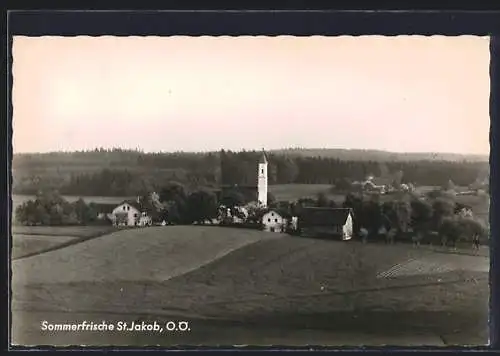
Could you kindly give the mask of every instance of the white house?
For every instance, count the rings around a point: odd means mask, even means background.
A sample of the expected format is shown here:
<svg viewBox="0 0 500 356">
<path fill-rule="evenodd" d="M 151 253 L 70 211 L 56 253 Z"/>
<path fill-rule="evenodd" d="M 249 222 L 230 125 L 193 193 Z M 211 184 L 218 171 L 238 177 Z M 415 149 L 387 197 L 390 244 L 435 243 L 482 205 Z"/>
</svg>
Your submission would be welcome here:
<svg viewBox="0 0 500 356">
<path fill-rule="evenodd" d="M 114 225 L 119 226 L 148 226 L 152 225 L 152 219 L 146 212 L 142 211 L 141 205 L 134 201 L 130 201 L 126 200 L 121 203 L 116 207 L 113 210 L 111 214 L 111 219 Z"/>
<path fill-rule="evenodd" d="M 465 218 L 472 218 L 473 216 L 473 212 L 471 208 L 467 207 L 464 207 L 458 211 L 457 215 L 458 215 Z"/>
<path fill-rule="evenodd" d="M 262 217 L 262 222 L 265 231 L 276 232 L 285 232 L 288 222 L 289 217 L 286 213 L 277 211 L 279 210 L 272 209 L 265 213 Z"/>
</svg>

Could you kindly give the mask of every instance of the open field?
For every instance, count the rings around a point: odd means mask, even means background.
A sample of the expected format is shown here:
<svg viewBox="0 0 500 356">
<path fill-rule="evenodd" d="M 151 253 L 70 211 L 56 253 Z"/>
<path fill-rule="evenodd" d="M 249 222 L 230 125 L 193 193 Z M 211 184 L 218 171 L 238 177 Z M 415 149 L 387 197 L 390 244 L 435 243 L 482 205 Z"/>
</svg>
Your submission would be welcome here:
<svg viewBox="0 0 500 356">
<path fill-rule="evenodd" d="M 196 268 L 247 244 L 266 238 L 276 238 L 275 234 L 251 230 L 233 229 L 199 226 L 169 226 L 128 229 L 122 230 L 67 247 L 61 250 L 53 251 L 13 262 L 13 267 L 17 271 L 12 275 L 15 282 L 38 283 L 64 283 L 88 281 L 96 282 L 101 281 L 165 281 L 174 276 Z M 30 272 L 36 270 L 37 277 L 34 281 Z M 57 277 L 53 275 L 54 268 L 59 271 Z"/>
<path fill-rule="evenodd" d="M 99 236 L 116 230 L 116 228 L 109 226 L 40 226 L 26 226 L 18 225 L 12 227 L 12 234 L 15 235 L 21 234 L 28 235 L 37 235 L 60 236 L 66 236 L 77 237 L 81 238 Z"/>
<path fill-rule="evenodd" d="M 109 226 L 65 226 L 61 227 L 51 226 L 15 226 L 12 227 L 12 243 L 11 258 L 15 259 L 63 247 L 67 245 L 104 235 L 111 232 L 116 231 L 116 228 Z"/>
<path fill-rule="evenodd" d="M 488 258 L 436 253 L 397 244 L 393 246 L 309 239 L 257 231 L 215 227 L 171 226 L 120 231 L 59 250 L 45 253 L 13 262 L 13 334 L 18 343 L 56 341 L 57 335 L 42 334 L 31 316 L 20 317 L 28 311 L 42 320 L 55 320 L 79 313 L 100 322 L 105 315 L 123 320 L 153 320 L 159 318 L 191 321 L 197 331 L 191 334 L 172 334 L 160 336 L 117 336 L 120 344 L 142 342 L 166 345 L 182 342 L 194 345 L 212 335 L 207 344 L 219 344 L 232 339 L 231 330 L 237 334 L 235 342 L 258 344 L 279 340 L 283 344 L 308 343 L 319 339 L 324 344 L 338 344 L 339 340 L 352 344 L 374 344 L 392 334 L 416 335 L 430 333 L 442 343 L 486 343 L 488 303 Z M 385 273 L 398 265 L 407 265 L 405 273 L 382 278 Z M 409 272 L 408 261 L 423 261 Z M 448 268 L 431 270 L 422 267 L 440 264 Z M 74 332 L 71 337 L 76 344 L 82 342 Z M 405 335 L 391 339 L 405 343 Z M 100 336 L 101 344 L 108 342 Z M 59 342 L 65 343 L 60 334 Z"/>
<path fill-rule="evenodd" d="M 13 236 L 12 243 L 11 258 L 14 259 L 40 252 L 49 250 L 54 248 L 74 241 L 79 239 L 77 237 L 63 236 L 41 235 L 31 235 L 17 234 Z"/>
<path fill-rule="evenodd" d="M 285 201 L 294 200 L 301 198 L 316 198 L 317 193 L 329 193 L 331 185 L 325 184 L 282 184 L 278 185 L 269 185 L 269 192 L 273 194 L 278 201 L 281 200 Z"/>
</svg>

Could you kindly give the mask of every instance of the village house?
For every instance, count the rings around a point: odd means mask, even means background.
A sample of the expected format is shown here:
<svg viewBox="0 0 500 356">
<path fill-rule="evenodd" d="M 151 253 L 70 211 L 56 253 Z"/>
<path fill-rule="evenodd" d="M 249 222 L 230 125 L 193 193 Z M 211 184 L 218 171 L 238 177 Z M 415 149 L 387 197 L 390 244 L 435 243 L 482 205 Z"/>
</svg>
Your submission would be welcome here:
<svg viewBox="0 0 500 356">
<path fill-rule="evenodd" d="M 115 207 L 111 213 L 111 220 L 115 226 L 152 226 L 152 219 L 150 215 L 146 212 L 138 202 L 130 200 L 125 200 Z"/>
<path fill-rule="evenodd" d="M 298 228 L 301 236 L 321 236 L 336 237 L 345 240 L 350 240 L 353 235 L 353 221 L 352 210 L 348 208 L 333 208 L 305 207 L 302 210 L 298 218 Z"/>
<path fill-rule="evenodd" d="M 363 190 L 367 192 L 371 192 L 383 194 L 386 192 L 387 188 L 389 185 L 389 181 L 390 180 L 377 177 L 369 176 L 366 180 L 366 181 L 362 183 Z"/>
<path fill-rule="evenodd" d="M 457 203 L 455 208 L 454 211 L 455 214 L 465 218 L 471 218 L 474 216 L 472 208 L 470 206 L 463 204 Z"/>
<path fill-rule="evenodd" d="M 276 209 L 271 209 L 263 214 L 262 219 L 262 223 L 265 231 L 274 232 L 285 232 L 288 225 L 291 221 L 292 216 L 288 213 L 284 211 Z"/>
</svg>

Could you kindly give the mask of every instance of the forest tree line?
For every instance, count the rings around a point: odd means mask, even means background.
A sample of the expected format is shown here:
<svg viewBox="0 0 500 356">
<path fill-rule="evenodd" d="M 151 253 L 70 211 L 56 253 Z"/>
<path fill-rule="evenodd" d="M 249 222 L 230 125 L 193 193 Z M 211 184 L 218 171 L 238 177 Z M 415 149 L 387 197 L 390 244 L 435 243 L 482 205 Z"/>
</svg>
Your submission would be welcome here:
<svg viewBox="0 0 500 356">
<path fill-rule="evenodd" d="M 35 194 L 40 190 L 55 189 L 66 195 L 111 196 L 131 196 L 143 191 L 159 190 L 167 181 L 176 181 L 194 189 L 198 187 L 217 187 L 221 185 L 257 185 L 257 163 L 262 153 L 257 151 L 243 151 L 239 152 L 227 151 L 204 153 L 144 153 L 137 151 L 115 150 L 97 150 L 87 152 L 22 155 L 13 158 L 13 194 Z M 417 161 L 377 161 L 343 160 L 335 158 L 298 156 L 268 153 L 268 166 L 269 184 L 336 184 L 346 179 L 352 181 L 365 179 L 368 174 L 378 176 L 382 173 L 381 165 L 385 166 L 389 172 L 403 171 L 402 183 L 410 183 L 427 186 L 441 186 L 451 179 L 456 185 L 465 186 L 472 184 L 483 171 L 488 168 L 488 162 L 446 161 L 425 160 Z"/>
</svg>

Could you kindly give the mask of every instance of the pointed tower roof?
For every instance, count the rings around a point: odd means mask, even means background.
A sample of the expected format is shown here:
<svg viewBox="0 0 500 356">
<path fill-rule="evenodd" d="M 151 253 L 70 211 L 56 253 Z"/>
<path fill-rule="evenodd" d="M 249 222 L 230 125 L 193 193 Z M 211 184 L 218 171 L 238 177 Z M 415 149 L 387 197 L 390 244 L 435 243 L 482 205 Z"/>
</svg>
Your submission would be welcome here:
<svg viewBox="0 0 500 356">
<path fill-rule="evenodd" d="M 264 150 L 262 150 L 262 154 L 260 159 L 259 162 L 260 163 L 268 163 L 267 160 L 267 158 Z"/>
</svg>

